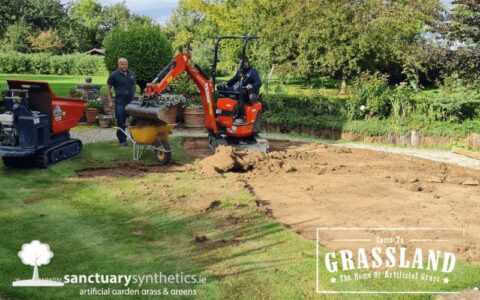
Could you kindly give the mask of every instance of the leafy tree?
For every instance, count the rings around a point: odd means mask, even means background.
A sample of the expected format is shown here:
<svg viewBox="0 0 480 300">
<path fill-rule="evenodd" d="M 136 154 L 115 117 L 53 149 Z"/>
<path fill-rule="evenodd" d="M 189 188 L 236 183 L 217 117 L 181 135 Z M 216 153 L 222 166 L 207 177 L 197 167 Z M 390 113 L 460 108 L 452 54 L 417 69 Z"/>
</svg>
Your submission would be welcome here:
<svg viewBox="0 0 480 300">
<path fill-rule="evenodd" d="M 79 38 L 85 42 L 82 45 L 82 50 L 88 50 L 92 48 L 100 48 L 102 43 L 103 37 L 99 32 L 100 26 L 102 22 L 102 5 L 95 0 L 79 0 L 74 3 L 70 10 L 70 14 L 75 23 L 75 25 L 79 33 Z"/>
<path fill-rule="evenodd" d="M 62 53 L 69 53 L 78 50 L 78 41 L 82 39 L 77 36 L 75 29 L 76 28 L 68 15 L 69 8 L 72 4 L 64 4 L 59 0 L 20 0 L 16 1 L 0 0 L 0 36 L 3 36 L 4 48 L 24 52 L 30 52 L 30 48 L 26 38 L 31 35 L 36 36 L 40 32 L 45 32 L 50 30 L 54 30 L 63 44 Z M 11 25 L 22 26 L 22 28 L 18 28 L 16 33 L 12 32 L 5 34 L 6 29 Z M 15 34 L 18 38 L 12 38 Z M 13 39 L 15 42 L 8 43 Z M 28 32 L 23 29 L 28 28 Z M 13 27 L 11 29 L 17 28 Z"/>
<path fill-rule="evenodd" d="M 59 28 L 68 17 L 66 10 L 59 0 L 29 0 L 24 8 L 21 17 L 25 22 L 33 28 L 40 30 L 48 30 L 52 28 Z"/>
<path fill-rule="evenodd" d="M 22 22 L 19 22 L 14 24 L 7 27 L 4 37 L 1 44 L 1 48 L 6 51 L 29 52 L 30 48 L 29 41 L 28 43 L 28 38 L 31 32 L 31 28 Z"/>
<path fill-rule="evenodd" d="M 44 52 L 57 54 L 60 53 L 64 46 L 60 38 L 57 33 L 53 30 L 46 30 L 48 31 L 43 31 L 39 33 L 39 34 L 35 36 L 31 35 L 28 39 L 33 49 L 38 52 Z"/>
<path fill-rule="evenodd" d="M 480 2 L 473 0 L 456 0 L 452 2 L 452 9 L 444 18 L 443 22 L 438 27 L 436 33 L 440 35 L 442 43 L 435 45 L 428 45 L 427 51 L 416 61 L 424 61 L 423 66 L 429 70 L 437 68 L 442 80 L 451 76 L 467 80 L 469 82 L 477 82 L 480 78 Z"/>
<path fill-rule="evenodd" d="M 117 62 L 119 57 L 125 57 L 129 62 L 129 67 L 136 73 L 137 81 L 142 90 L 146 87 L 146 84 L 155 78 L 159 71 L 163 69 L 172 58 L 173 54 L 171 44 L 162 30 L 159 26 L 133 24 L 126 29 L 118 28 L 114 29 L 104 42 L 105 52 L 105 60 L 108 70 L 112 71 L 117 68 Z"/>
<path fill-rule="evenodd" d="M 132 17 L 130 23 L 133 24 L 148 26 L 154 25 L 155 23 L 155 22 L 152 18 L 148 16 L 132 14 Z"/>
<path fill-rule="evenodd" d="M 284 52 L 285 46 L 290 47 L 294 50 L 285 52 L 291 55 L 286 59 L 295 61 L 300 73 L 305 76 L 312 74 L 323 74 L 339 76 L 344 79 L 363 71 L 376 71 L 393 62 L 401 63 L 406 47 L 414 43 L 416 38 L 425 30 L 425 24 L 434 20 L 436 14 L 440 7 L 438 1 L 391 1 L 373 0 L 352 2 L 348 0 L 332 1 L 325 0 L 315 1 L 305 1 L 300 4 L 296 10 L 289 11 L 287 17 L 283 16 L 276 22 L 287 25 L 280 30 L 270 29 L 266 31 L 274 43 L 274 48 Z"/>
<path fill-rule="evenodd" d="M 277 65 L 276 69 L 307 78 L 320 75 L 332 75 L 346 79 L 363 71 L 374 71 L 386 69 L 393 64 L 401 66 L 409 53 L 408 48 L 416 43 L 416 39 L 435 21 L 441 8 L 439 0 L 386 1 L 378 0 L 353 1 L 349 0 L 330 1 L 326 0 L 298 0 L 293 6 L 291 0 L 232 0 L 214 1 L 186 0 L 181 2 L 169 23 L 175 46 L 188 43 L 190 47 L 197 42 L 205 42 L 219 35 L 235 35 L 252 34 L 259 35 L 262 39 L 257 43 L 253 43 L 249 54 L 264 73 L 272 65 Z M 233 65 L 238 57 L 241 45 L 231 43 L 224 51 L 227 63 L 218 65 L 225 68 Z"/>
<path fill-rule="evenodd" d="M 453 10 L 451 14 L 451 23 L 449 27 L 450 35 L 451 37 L 459 40 L 465 42 L 480 43 L 480 2 L 477 0 L 456 0 L 452 2 L 453 6 Z"/>
<path fill-rule="evenodd" d="M 13 24 L 18 22 L 18 15 L 19 11 L 18 7 L 21 7 L 27 1 L 23 0 L 17 1 L 4 0 L 0 0 L 0 36 L 4 36 L 3 35 L 9 26 Z"/>
<path fill-rule="evenodd" d="M 129 10 L 125 4 L 125 2 L 121 2 L 119 3 L 113 4 L 104 8 L 102 14 L 102 29 L 105 31 L 110 31 L 114 28 L 119 27 L 125 29 L 128 25 L 132 17 Z"/>
<path fill-rule="evenodd" d="M 19 22 L 37 30 L 47 30 L 51 28 L 58 28 L 68 19 L 67 10 L 64 5 L 61 4 L 60 0 L 19 0 L 15 1 L 5 0 L 0 0 L 0 35 L 2 35 L 6 30 L 8 26 Z"/>
</svg>

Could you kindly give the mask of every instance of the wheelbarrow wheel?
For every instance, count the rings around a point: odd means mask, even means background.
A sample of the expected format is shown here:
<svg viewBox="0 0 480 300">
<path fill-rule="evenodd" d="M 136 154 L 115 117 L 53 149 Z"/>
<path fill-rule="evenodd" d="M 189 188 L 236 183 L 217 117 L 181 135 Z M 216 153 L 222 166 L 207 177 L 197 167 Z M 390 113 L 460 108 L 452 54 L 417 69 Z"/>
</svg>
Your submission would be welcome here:
<svg viewBox="0 0 480 300">
<path fill-rule="evenodd" d="M 166 141 L 161 141 L 159 146 L 162 146 L 166 151 L 159 150 L 155 150 L 155 155 L 158 162 L 163 165 L 166 164 L 168 164 L 171 160 L 171 153 L 172 155 L 170 143 Z"/>
</svg>

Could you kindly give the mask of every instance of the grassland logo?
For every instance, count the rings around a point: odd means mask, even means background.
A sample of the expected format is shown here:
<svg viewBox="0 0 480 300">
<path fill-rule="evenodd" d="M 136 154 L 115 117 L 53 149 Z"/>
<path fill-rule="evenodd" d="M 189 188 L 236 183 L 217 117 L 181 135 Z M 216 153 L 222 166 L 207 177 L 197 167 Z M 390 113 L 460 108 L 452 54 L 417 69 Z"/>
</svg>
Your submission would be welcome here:
<svg viewBox="0 0 480 300">
<path fill-rule="evenodd" d="M 317 228 L 317 292 L 322 294 L 343 293 L 355 293 L 366 294 L 383 293 L 394 294 L 411 293 L 420 294 L 451 293 L 451 287 L 456 278 L 455 272 L 457 261 L 457 256 L 454 252 L 458 249 L 460 233 L 449 228 L 436 229 L 426 228 Z M 441 238 L 442 233 L 446 238 Z"/>
<path fill-rule="evenodd" d="M 22 249 L 18 254 L 23 264 L 28 265 L 33 267 L 33 274 L 32 279 L 22 280 L 17 280 L 12 283 L 12 286 L 17 287 L 31 287 L 35 286 L 42 287 L 57 287 L 65 285 L 59 281 L 44 279 L 40 279 L 39 274 L 39 267 L 45 265 L 49 264 L 53 256 L 53 253 L 50 249 L 49 245 L 41 242 L 37 240 L 33 240 L 31 243 L 27 243 L 22 245 Z"/>
</svg>

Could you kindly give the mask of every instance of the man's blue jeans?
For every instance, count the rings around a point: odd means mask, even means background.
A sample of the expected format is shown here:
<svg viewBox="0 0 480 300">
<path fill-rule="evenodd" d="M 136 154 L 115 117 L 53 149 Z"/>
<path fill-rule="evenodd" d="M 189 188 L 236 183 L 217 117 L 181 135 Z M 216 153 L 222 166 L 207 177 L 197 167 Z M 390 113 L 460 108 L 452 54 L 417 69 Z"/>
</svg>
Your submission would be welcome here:
<svg viewBox="0 0 480 300">
<path fill-rule="evenodd" d="M 117 126 L 122 129 L 125 130 L 127 115 L 125 111 L 125 106 L 128 104 L 117 102 L 116 100 L 115 105 L 115 115 L 117 122 Z M 126 142 L 126 136 L 121 130 L 117 130 L 116 134 L 118 139 L 120 143 Z"/>
</svg>

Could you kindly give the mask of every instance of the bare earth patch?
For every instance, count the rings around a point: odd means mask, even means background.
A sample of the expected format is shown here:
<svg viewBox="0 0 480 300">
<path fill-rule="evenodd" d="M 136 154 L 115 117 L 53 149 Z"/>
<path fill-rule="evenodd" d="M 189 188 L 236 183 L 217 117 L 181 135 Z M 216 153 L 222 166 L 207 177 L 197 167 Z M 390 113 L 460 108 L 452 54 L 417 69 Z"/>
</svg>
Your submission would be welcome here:
<svg viewBox="0 0 480 300">
<path fill-rule="evenodd" d="M 115 160 L 116 165 L 115 167 L 99 168 L 88 168 L 77 170 L 76 171 L 77 176 L 83 178 L 91 178 L 100 176 L 117 177 L 130 177 L 141 176 L 147 173 L 164 173 L 181 172 L 185 171 L 185 167 L 178 165 L 173 164 L 169 165 L 145 165 L 142 161 L 124 160 Z"/>
<path fill-rule="evenodd" d="M 286 151 L 276 151 L 263 155 L 256 153 L 225 148 L 218 149 L 216 154 L 205 159 L 198 164 L 199 171 L 207 176 L 218 175 L 228 172 L 236 172 L 238 180 L 244 181 L 258 199 L 257 204 L 263 211 L 294 231 L 310 239 L 316 239 L 316 227 L 366 227 L 370 228 L 387 227 L 403 228 L 410 227 L 441 228 L 456 228 L 448 231 L 439 231 L 435 239 L 448 240 L 447 247 L 458 252 L 463 259 L 470 262 L 479 262 L 480 252 L 480 224 L 477 219 L 480 214 L 480 172 L 450 165 L 405 156 L 323 145 L 310 144 L 297 146 Z M 423 238 L 418 232 L 402 234 L 404 238 Z M 378 233 L 365 231 L 365 235 L 373 240 Z M 331 248 L 337 247 L 334 243 L 325 240 L 324 246 Z"/>
</svg>

